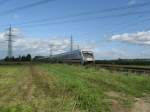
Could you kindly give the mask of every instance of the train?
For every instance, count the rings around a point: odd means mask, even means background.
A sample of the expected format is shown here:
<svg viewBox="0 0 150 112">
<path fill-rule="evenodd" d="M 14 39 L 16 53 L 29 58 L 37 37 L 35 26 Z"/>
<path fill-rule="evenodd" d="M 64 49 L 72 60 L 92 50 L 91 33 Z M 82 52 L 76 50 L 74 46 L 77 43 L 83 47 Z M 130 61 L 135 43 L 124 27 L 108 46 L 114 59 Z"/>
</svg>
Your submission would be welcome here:
<svg viewBox="0 0 150 112">
<path fill-rule="evenodd" d="M 88 50 L 83 50 L 80 49 L 72 51 L 59 54 L 55 55 L 54 54 L 51 58 L 52 60 L 56 60 L 57 62 L 66 63 L 79 63 L 83 65 L 85 64 L 92 63 L 94 64 L 95 62 L 94 53 L 93 52 Z"/>
<path fill-rule="evenodd" d="M 78 63 L 83 65 L 86 64 L 94 64 L 95 62 L 94 53 L 91 51 L 87 50 L 83 50 L 79 49 L 80 50 L 75 50 L 68 52 L 63 53 L 54 55 L 49 57 L 41 56 L 36 56 L 33 60 L 35 61 L 42 62 L 46 62 L 61 63 Z"/>
</svg>

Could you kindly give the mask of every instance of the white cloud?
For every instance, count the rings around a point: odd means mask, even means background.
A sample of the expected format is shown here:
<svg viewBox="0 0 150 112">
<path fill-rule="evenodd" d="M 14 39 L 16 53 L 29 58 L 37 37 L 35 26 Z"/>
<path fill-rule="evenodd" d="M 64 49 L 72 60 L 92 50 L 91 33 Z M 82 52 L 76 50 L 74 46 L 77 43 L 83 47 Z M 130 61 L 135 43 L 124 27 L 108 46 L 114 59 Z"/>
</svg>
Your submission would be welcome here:
<svg viewBox="0 0 150 112">
<path fill-rule="evenodd" d="M 111 38 L 111 40 L 116 41 L 127 42 L 133 44 L 146 45 L 150 45 L 150 31 L 144 31 L 142 32 L 130 33 L 126 33 L 117 35 L 113 35 Z"/>
<path fill-rule="evenodd" d="M 15 28 L 14 30 L 13 28 L 13 35 L 21 35 L 23 36 L 17 37 L 13 37 L 13 40 L 15 40 L 15 42 L 13 42 L 13 55 L 15 56 L 22 55 L 26 55 L 28 53 L 32 54 L 33 56 L 38 55 L 49 55 L 49 51 L 50 51 L 49 45 L 52 44 L 54 45 L 53 48 L 55 54 L 57 53 L 64 52 L 70 48 L 68 48 L 69 44 L 69 40 L 67 39 L 56 38 L 52 38 L 50 37 L 49 39 L 35 38 L 27 38 L 21 34 L 21 31 L 20 30 Z M 1 46 L 2 46 L 0 50 L 2 51 L 3 48 L 3 58 L 5 54 L 5 57 L 7 53 L 7 45 L 8 47 L 7 43 L 9 42 L 5 41 L 9 38 L 7 36 L 8 32 L 1 32 L 0 35 L 0 40 Z M 1 55 L 2 57 L 2 53 L 1 51 Z M 3 42 L 3 46 L 2 44 Z M 5 49 L 5 53 L 4 52 Z"/>
<path fill-rule="evenodd" d="M 3 40 L 5 35 L 7 34 L 5 32 L 1 32 L 3 33 L 0 33 L 0 40 Z"/>
<path fill-rule="evenodd" d="M 95 51 L 96 60 L 97 59 L 117 59 L 121 58 L 122 59 L 126 59 L 133 58 L 132 53 L 130 55 L 129 50 L 128 52 L 126 48 L 120 48 L 116 47 L 118 48 L 113 47 L 111 48 L 107 48 L 108 44 L 107 46 L 103 46 L 105 47 L 99 49 L 98 47 Z"/>
<path fill-rule="evenodd" d="M 18 37 L 13 37 L 13 40 L 15 40 L 15 42 L 13 42 L 13 54 L 14 56 L 23 55 L 27 55 L 25 54 L 29 53 L 33 56 L 37 55 L 41 55 L 48 56 L 50 53 L 50 49 L 49 45 L 52 44 L 53 46 L 53 54 L 56 54 L 68 51 L 70 50 L 70 41 L 69 37 L 66 38 L 62 37 L 56 38 L 58 37 L 53 38 L 55 37 L 51 37 L 47 38 L 49 37 L 43 39 L 41 38 L 37 38 L 33 37 L 27 38 L 26 36 L 22 35 L 22 31 L 21 33 L 20 29 L 14 28 L 11 30 L 13 31 L 12 34 L 17 36 L 20 35 L 22 36 Z M 6 41 L 8 37 L 7 36 L 8 32 L 1 32 L 0 35 L 0 42 L 5 42 L 2 49 L 6 51 L 5 52 L 4 54 L 4 51 L 3 52 L 3 55 L 6 54 L 2 57 L 5 57 L 6 55 L 7 53 L 7 45 L 8 47 L 7 43 L 9 43 Z M 95 44 L 89 44 L 87 47 L 86 44 L 84 44 L 79 47 L 81 48 L 92 49 L 94 45 Z M 77 49 L 76 45 L 75 47 L 74 45 L 74 49 Z M 74 44 L 76 44 L 75 42 Z"/>
<path fill-rule="evenodd" d="M 50 51 L 49 45 L 52 44 L 54 45 L 53 48 L 52 48 L 55 54 L 62 52 L 60 51 L 64 52 L 65 52 L 65 51 L 68 47 L 69 42 L 66 38 L 65 40 L 61 39 L 42 39 L 38 38 L 40 39 L 26 38 L 20 38 L 22 39 L 17 39 L 15 43 L 14 42 L 14 46 L 16 46 L 14 50 L 15 51 L 20 51 L 19 55 L 20 54 L 23 54 L 30 53 L 34 56 L 35 55 L 49 55 L 49 49 Z"/>
<path fill-rule="evenodd" d="M 50 52 L 49 44 L 50 45 L 51 44 L 55 45 L 53 47 L 53 53 L 55 54 L 64 52 L 69 51 L 70 47 L 70 38 L 68 37 L 64 38 L 64 37 L 57 37 L 41 38 L 28 38 L 22 34 L 20 30 L 15 28 L 14 30 L 13 28 L 13 34 L 20 35 L 21 35 L 22 38 L 18 37 L 13 39 L 16 41 L 14 42 L 13 43 L 13 52 L 14 56 L 23 55 L 27 55 L 25 54 L 29 53 L 33 56 L 37 55 L 41 55 L 48 56 Z M 126 44 L 120 44 L 119 42 L 119 48 L 118 46 L 114 46 L 114 44 L 110 42 L 105 42 L 90 40 L 89 40 L 82 42 L 78 42 L 78 44 L 79 44 L 81 49 L 85 49 L 94 51 L 94 52 L 96 59 L 109 59 L 128 58 L 147 58 L 150 56 L 150 52 L 148 49 L 142 48 L 144 49 L 140 51 L 142 52 L 135 52 L 136 47 L 132 47 L 132 49 L 129 48 L 131 47 L 124 45 Z M 126 42 L 134 44 L 139 44 L 150 45 L 150 31 L 144 31 L 142 32 L 130 33 L 126 33 L 118 35 L 113 35 L 111 38 L 111 40 L 116 41 Z M 0 35 L 0 43 L 1 47 L 0 52 L 0 56 L 1 58 L 6 56 L 7 54 L 7 41 L 4 40 L 7 40 L 6 34 L 9 32 L 1 32 Z M 74 49 L 77 49 L 77 44 L 75 41 L 74 44 Z"/>
</svg>

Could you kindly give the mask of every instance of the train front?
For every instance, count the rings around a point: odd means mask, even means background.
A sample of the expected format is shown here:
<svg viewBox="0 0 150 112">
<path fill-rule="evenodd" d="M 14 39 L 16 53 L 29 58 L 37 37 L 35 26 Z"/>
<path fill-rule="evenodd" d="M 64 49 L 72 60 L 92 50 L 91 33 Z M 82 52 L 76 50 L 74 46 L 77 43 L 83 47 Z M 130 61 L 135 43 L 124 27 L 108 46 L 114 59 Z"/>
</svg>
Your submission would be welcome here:
<svg viewBox="0 0 150 112">
<path fill-rule="evenodd" d="M 94 53 L 91 51 L 82 51 L 83 59 L 84 59 L 84 63 L 95 63 Z"/>
</svg>

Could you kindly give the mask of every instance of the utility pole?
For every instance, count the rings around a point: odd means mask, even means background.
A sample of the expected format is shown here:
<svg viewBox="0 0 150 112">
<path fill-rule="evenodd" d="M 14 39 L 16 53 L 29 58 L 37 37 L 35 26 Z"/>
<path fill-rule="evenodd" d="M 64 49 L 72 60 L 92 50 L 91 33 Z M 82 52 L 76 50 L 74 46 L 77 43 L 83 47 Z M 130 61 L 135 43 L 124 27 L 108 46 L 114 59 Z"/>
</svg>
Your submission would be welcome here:
<svg viewBox="0 0 150 112">
<path fill-rule="evenodd" d="M 71 34 L 70 45 L 70 50 L 72 53 L 73 49 L 73 38 Z"/>
<path fill-rule="evenodd" d="M 8 57 L 11 58 L 12 56 L 12 31 L 11 24 L 9 28 L 8 39 Z"/>
<path fill-rule="evenodd" d="M 7 37 L 8 35 L 8 40 L 5 41 L 8 41 L 8 57 L 11 58 L 12 58 L 13 54 L 12 43 L 14 42 L 12 38 L 12 37 L 16 35 L 12 35 L 12 28 L 10 24 L 10 28 L 9 26 Z"/>
<path fill-rule="evenodd" d="M 50 51 L 50 58 L 52 58 L 53 54 L 53 46 L 55 45 L 51 44 L 49 45 Z"/>
<path fill-rule="evenodd" d="M 80 46 L 78 44 L 77 47 L 78 51 L 80 48 Z"/>
</svg>

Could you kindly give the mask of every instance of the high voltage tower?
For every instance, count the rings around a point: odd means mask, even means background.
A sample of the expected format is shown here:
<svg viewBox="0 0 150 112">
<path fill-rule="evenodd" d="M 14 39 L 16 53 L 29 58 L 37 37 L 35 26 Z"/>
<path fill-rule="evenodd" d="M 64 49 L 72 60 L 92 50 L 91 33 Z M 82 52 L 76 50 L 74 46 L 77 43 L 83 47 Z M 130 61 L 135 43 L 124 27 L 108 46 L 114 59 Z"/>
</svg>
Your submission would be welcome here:
<svg viewBox="0 0 150 112">
<path fill-rule="evenodd" d="M 12 29 L 11 24 L 8 31 L 8 34 L 5 35 L 8 37 L 8 40 L 5 41 L 8 41 L 8 57 L 11 58 L 12 58 L 13 54 L 12 56 L 13 52 L 13 50 L 12 46 L 13 48 L 12 43 L 15 42 L 12 37 L 16 36 L 12 34 Z"/>
<path fill-rule="evenodd" d="M 54 47 L 58 46 L 62 46 L 61 45 L 49 44 L 49 45 L 50 58 L 52 58 L 54 49 Z M 72 52 L 74 49 L 73 45 L 74 41 L 73 43 L 73 38 L 71 34 L 70 41 L 70 45 L 69 43 L 70 48 L 70 52 Z M 78 48 L 79 50 L 79 45 L 77 46 Z"/>
<path fill-rule="evenodd" d="M 80 48 L 80 46 L 78 44 L 77 47 L 78 51 Z"/>
<path fill-rule="evenodd" d="M 70 50 L 72 53 L 73 49 L 73 38 L 71 34 L 70 43 Z"/>
<path fill-rule="evenodd" d="M 53 50 L 54 44 L 50 44 L 49 46 L 50 50 L 50 58 L 52 58 L 53 54 Z"/>
</svg>

